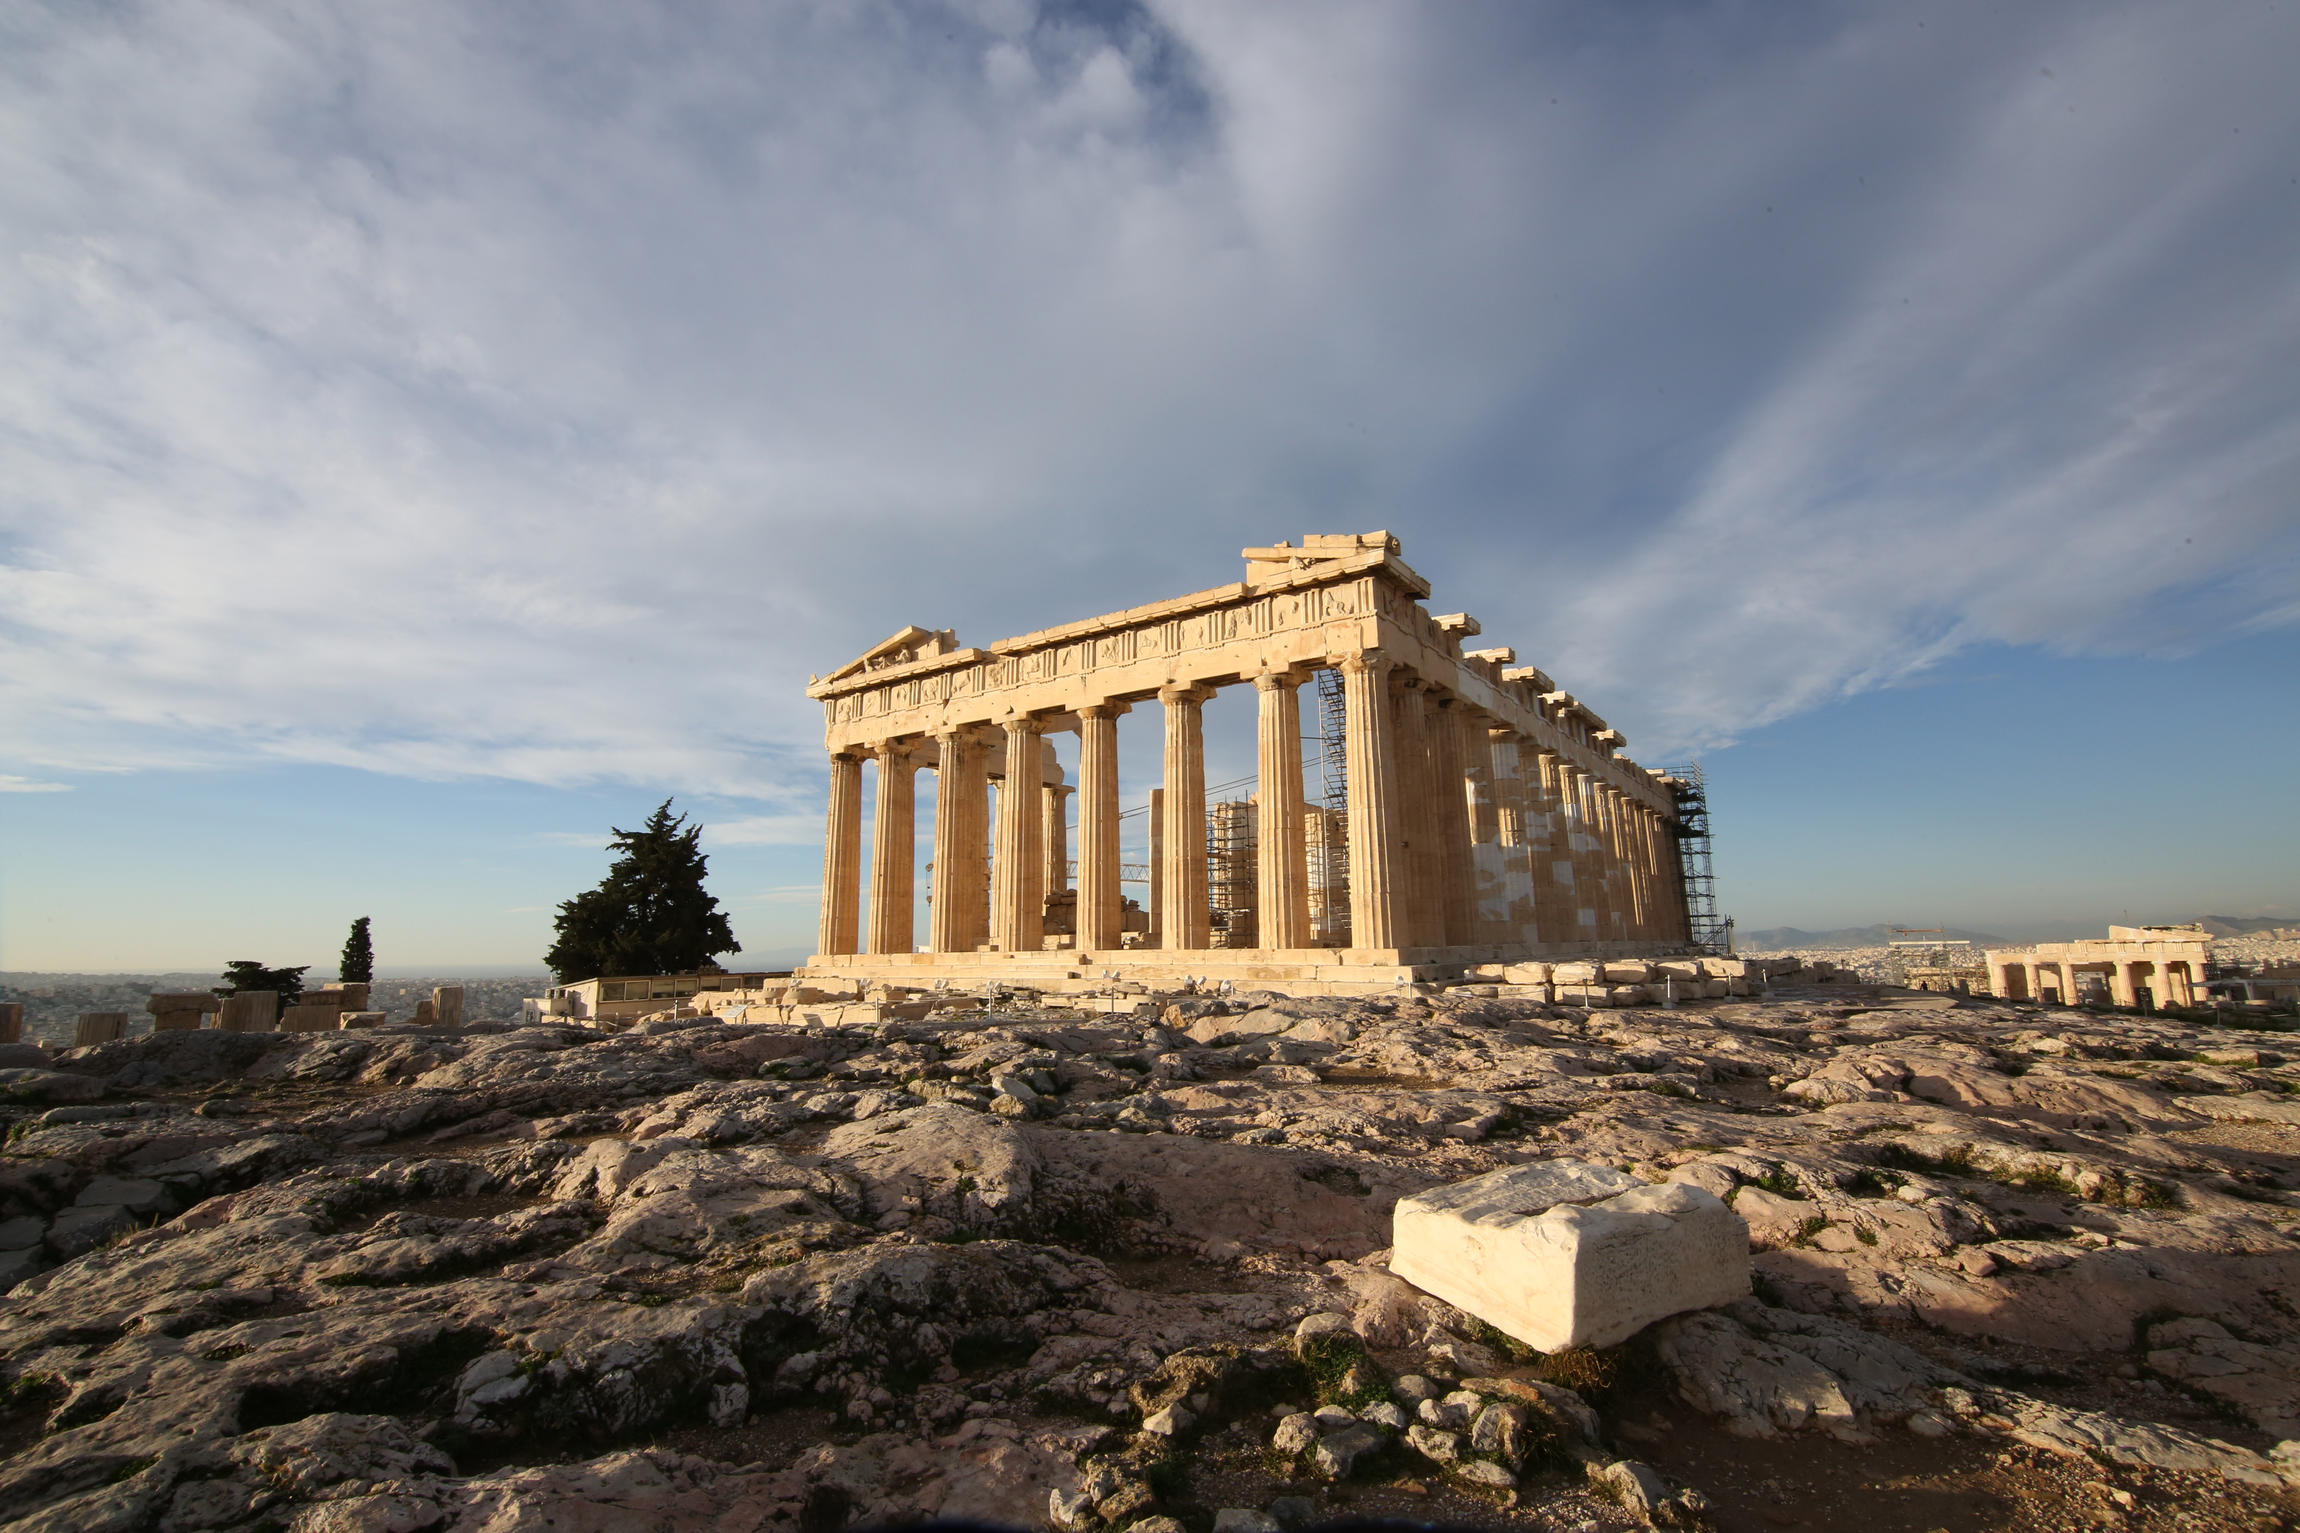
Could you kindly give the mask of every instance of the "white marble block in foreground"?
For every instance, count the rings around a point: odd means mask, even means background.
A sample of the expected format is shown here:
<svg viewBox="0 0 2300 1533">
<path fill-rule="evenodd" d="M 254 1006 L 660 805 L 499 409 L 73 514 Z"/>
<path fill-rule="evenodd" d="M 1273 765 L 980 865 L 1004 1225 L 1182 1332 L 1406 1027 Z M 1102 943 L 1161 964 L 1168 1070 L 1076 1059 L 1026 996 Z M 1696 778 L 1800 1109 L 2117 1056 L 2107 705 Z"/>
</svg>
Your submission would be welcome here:
<svg viewBox="0 0 2300 1533">
<path fill-rule="evenodd" d="M 1726 1303 L 1751 1291 L 1747 1225 L 1716 1196 L 1685 1184 L 1650 1185 L 1610 1167 L 1572 1160 L 1554 1160 L 1505 1169 L 1399 1201 L 1394 1214 L 1393 1274 L 1545 1352 L 1571 1345 L 1607 1347 L 1670 1315 Z"/>
</svg>

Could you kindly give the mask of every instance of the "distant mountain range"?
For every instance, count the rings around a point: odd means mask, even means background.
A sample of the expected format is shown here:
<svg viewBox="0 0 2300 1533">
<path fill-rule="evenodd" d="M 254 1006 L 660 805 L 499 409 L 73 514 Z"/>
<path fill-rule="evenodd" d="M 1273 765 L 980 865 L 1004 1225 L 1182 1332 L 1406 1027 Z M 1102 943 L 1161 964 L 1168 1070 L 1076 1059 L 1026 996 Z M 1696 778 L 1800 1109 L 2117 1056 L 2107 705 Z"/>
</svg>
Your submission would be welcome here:
<svg viewBox="0 0 2300 1533">
<path fill-rule="evenodd" d="M 1885 924 L 1817 931 L 1788 927 L 1734 931 L 1735 948 L 1755 951 L 1775 949 L 1881 947 L 1894 940 L 1918 940 L 1896 938 L 1894 927 Z M 1943 934 L 1946 938 L 1970 941 L 1977 946 L 2004 946 L 2009 940 L 1994 934 L 1962 928 L 1947 928 Z"/>
<path fill-rule="evenodd" d="M 1828 949 L 1881 947 L 1896 939 L 1892 925 L 1882 924 L 1814 931 L 1791 927 L 1737 930 L 1733 936 L 1736 948 L 1749 951 L 1784 949 Z M 2042 926 L 2018 936 L 2005 936 L 1976 930 L 1950 927 L 1943 933 L 1947 938 L 1967 940 L 1977 946 L 2011 946 L 2034 941 L 2061 941 L 2080 936 L 2105 937 L 2107 923 L 2080 930 L 2063 923 L 2053 923 L 2049 930 Z M 2214 937 L 2232 937 L 2289 927 L 2300 927 L 2300 917 L 2236 917 L 2212 915 L 2188 918 Z"/>
</svg>

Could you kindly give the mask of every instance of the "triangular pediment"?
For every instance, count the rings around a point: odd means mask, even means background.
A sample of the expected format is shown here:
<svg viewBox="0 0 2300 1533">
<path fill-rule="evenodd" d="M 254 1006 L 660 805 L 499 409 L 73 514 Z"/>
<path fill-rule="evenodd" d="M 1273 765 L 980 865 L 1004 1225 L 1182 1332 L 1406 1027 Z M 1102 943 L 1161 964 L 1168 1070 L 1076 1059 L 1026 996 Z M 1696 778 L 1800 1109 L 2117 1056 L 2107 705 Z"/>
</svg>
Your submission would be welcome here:
<svg viewBox="0 0 2300 1533">
<path fill-rule="evenodd" d="M 837 681 L 863 673 L 953 652 L 958 647 L 953 630 L 928 630 L 915 625 L 908 625 L 823 679 L 827 681 Z"/>
</svg>

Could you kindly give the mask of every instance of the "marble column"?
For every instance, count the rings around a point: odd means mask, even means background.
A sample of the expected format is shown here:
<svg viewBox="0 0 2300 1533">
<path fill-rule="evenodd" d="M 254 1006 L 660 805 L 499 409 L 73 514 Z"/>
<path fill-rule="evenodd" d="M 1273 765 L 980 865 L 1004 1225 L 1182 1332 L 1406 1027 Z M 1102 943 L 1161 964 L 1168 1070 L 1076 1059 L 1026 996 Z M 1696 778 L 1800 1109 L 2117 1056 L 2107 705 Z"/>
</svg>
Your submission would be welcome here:
<svg viewBox="0 0 2300 1533">
<path fill-rule="evenodd" d="M 1400 946 L 1394 873 L 1398 863 L 1396 755 L 1392 735 L 1393 713 L 1386 682 L 1391 663 L 1374 651 L 1345 656 L 1339 664 L 1344 680 L 1349 864 L 1352 946 L 1357 949 L 1394 949 Z"/>
<path fill-rule="evenodd" d="M 1099 703 L 1080 707 L 1078 946 L 1082 949 L 1117 949 L 1123 944 L 1117 718 L 1128 709 L 1122 703 Z"/>
<path fill-rule="evenodd" d="M 1042 846 L 1044 861 L 1042 892 L 1047 897 L 1070 888 L 1070 877 L 1067 826 L 1067 800 L 1074 790 L 1071 785 L 1052 783 L 1043 786 Z"/>
<path fill-rule="evenodd" d="M 2018 965 L 2022 971 L 2027 1000 L 2032 1003 L 2042 1004 L 2041 965 L 2033 960 L 2027 960 Z"/>
<path fill-rule="evenodd" d="M 915 789 L 918 755 L 908 742 L 887 742 L 876 749 L 879 768 L 874 810 L 867 951 L 873 954 L 910 953 L 914 947 Z"/>
<path fill-rule="evenodd" d="M 1591 943 L 1602 941 L 1606 932 L 1602 865 L 1597 857 L 1591 823 L 1589 774 L 1569 762 L 1561 762 L 1560 779 L 1576 896 L 1576 920 L 1573 941 Z"/>
<path fill-rule="evenodd" d="M 1148 925 L 1148 947 L 1165 948 L 1164 926 L 1165 832 L 1163 788 L 1152 788 L 1148 798 L 1148 900 L 1145 908 Z"/>
<path fill-rule="evenodd" d="M 1534 769 L 1528 774 L 1528 787 L 1536 797 L 1529 810 L 1528 827 L 1534 855 L 1536 941 L 1546 945 L 1577 941 L 1579 901 L 1566 812 L 1561 760 L 1555 752 L 1535 747 Z"/>
<path fill-rule="evenodd" d="M 2082 990 L 2075 961 L 2063 958 L 2060 963 L 2062 982 L 2062 1005 L 2073 1007 L 2080 1005 Z"/>
<path fill-rule="evenodd" d="M 983 818 L 986 786 L 986 763 L 981 743 L 963 729 L 937 735 L 938 767 L 929 945 L 933 952 L 971 952 L 983 942 Z"/>
<path fill-rule="evenodd" d="M 1503 879 L 1499 941 L 1524 945 L 1539 942 L 1537 898 L 1540 874 L 1538 861 L 1546 856 L 1546 823 L 1540 809 L 1537 759 L 1529 759 L 1529 745 L 1512 730 L 1490 728 L 1488 735 L 1495 792 L 1496 839 L 1500 847 Z"/>
<path fill-rule="evenodd" d="M 1165 946 L 1174 949 L 1206 949 L 1210 943 L 1210 910 L 1208 901 L 1206 808 L 1201 707 L 1213 689 L 1191 685 L 1163 688 L 1158 695 L 1165 708 L 1164 783 L 1164 832 L 1163 923 Z"/>
<path fill-rule="evenodd" d="M 1258 804 L 1257 849 L 1257 946 L 1266 949 L 1306 949 L 1312 945 L 1310 916 L 1298 673 L 1289 672 L 1256 676 Z"/>
<path fill-rule="evenodd" d="M 1608 785 L 1605 789 L 1616 857 L 1621 868 L 1626 938 L 1641 943 L 1650 942 L 1648 923 L 1649 904 L 1644 855 L 1631 818 L 1636 805 L 1618 786 Z"/>
<path fill-rule="evenodd" d="M 861 758 L 850 751 L 831 755 L 821 911 L 819 916 L 818 949 L 824 955 L 847 956 L 857 952 L 860 850 Z"/>
<path fill-rule="evenodd" d="M 2136 971 L 2139 965 L 2118 959 L 2110 964 L 2109 971 L 2112 1005 L 2135 1010 L 2138 1006 Z"/>
<path fill-rule="evenodd" d="M 1429 698 L 1425 682 L 1413 675 L 1401 675 L 1392 690 L 1399 855 L 1396 869 L 1398 946 L 1405 947 L 1434 947 L 1444 943 L 1443 914 L 1437 864 L 1437 830 L 1430 755 Z"/>
<path fill-rule="evenodd" d="M 1039 724 L 1026 716 L 1005 724 L 1006 774 L 999 793 L 992 879 L 991 944 L 1009 953 L 1037 952 L 1043 948 L 1043 904 L 1032 897 L 1042 871 L 1040 837 L 1042 822 L 1041 796 L 1035 789 L 1042 777 Z"/>
<path fill-rule="evenodd" d="M 1508 731 L 1480 727 L 1464 731 L 1465 772 L 1470 826 L 1470 849 L 1475 889 L 1475 941 L 1485 946 L 1521 941 L 1511 930 L 1512 874 L 1523 850 L 1522 804 L 1518 799 L 1515 736 Z"/>
<path fill-rule="evenodd" d="M 1469 755 L 1463 732 L 1471 717 L 1458 699 L 1433 696 L 1430 716 L 1432 817 L 1435 839 L 1432 850 L 1438 893 L 1435 908 L 1443 923 L 1442 943 L 1453 947 L 1477 943 L 1477 894 L 1473 852 L 1474 824 L 1468 777 Z"/>
</svg>

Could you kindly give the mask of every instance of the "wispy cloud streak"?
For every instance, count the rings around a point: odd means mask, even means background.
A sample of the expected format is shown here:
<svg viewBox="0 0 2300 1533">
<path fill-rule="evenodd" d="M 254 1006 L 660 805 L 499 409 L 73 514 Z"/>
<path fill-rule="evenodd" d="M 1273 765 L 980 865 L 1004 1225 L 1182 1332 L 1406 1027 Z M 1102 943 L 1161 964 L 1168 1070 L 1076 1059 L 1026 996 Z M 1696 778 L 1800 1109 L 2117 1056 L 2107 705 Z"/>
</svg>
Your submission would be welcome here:
<svg viewBox="0 0 2300 1533">
<path fill-rule="evenodd" d="M 666 783 L 759 806 L 711 827 L 720 844 L 802 843 L 816 719 L 800 686 L 905 620 L 995 637 L 1221 579 L 1238 543 L 1319 528 L 1395 527 L 1418 565 L 1630 731 L 1641 755 L 1714 742 L 1989 639 L 2097 651 L 2176 648 L 2299 617 L 2300 213 L 2286 163 L 2300 113 L 2279 68 L 2300 46 L 2290 11 L 2088 6 L 1872 11 L 1171 4 L 1043 14 L 1020 2 L 946 7 L 564 6 L 541 37 L 511 12 L 448 6 L 163 6 L 17 13 L 0 70 L 0 709 L 26 773 L 289 759 L 415 775 Z"/>
</svg>

